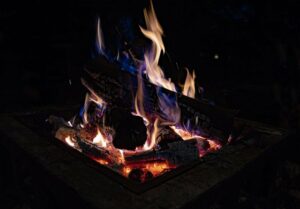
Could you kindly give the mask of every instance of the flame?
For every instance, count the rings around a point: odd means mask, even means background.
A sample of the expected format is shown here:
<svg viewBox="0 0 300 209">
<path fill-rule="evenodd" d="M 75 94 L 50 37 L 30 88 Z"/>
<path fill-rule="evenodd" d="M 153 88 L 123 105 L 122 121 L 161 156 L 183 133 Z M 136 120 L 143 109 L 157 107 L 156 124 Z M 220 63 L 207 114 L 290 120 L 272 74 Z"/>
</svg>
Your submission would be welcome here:
<svg viewBox="0 0 300 209">
<path fill-rule="evenodd" d="M 138 83 L 137 90 L 135 97 L 135 112 L 132 114 L 136 116 L 142 117 L 144 121 L 146 126 L 148 126 L 150 122 L 146 115 L 145 111 L 144 110 L 144 94 L 143 89 L 144 91 L 143 84 L 143 79 L 141 74 L 141 70 L 139 70 L 137 75 L 137 79 Z"/>
<path fill-rule="evenodd" d="M 100 158 L 91 157 L 92 159 L 96 161 L 102 165 L 109 165 L 109 162 L 107 160 Z"/>
<path fill-rule="evenodd" d="M 107 140 L 103 135 L 99 129 L 98 127 L 97 131 L 97 135 L 94 137 L 93 142 L 93 143 L 98 145 L 100 147 L 106 148 L 107 146 L 108 141 Z"/>
<path fill-rule="evenodd" d="M 206 138 L 196 134 L 192 133 L 191 131 L 184 128 L 179 128 L 175 126 L 170 126 L 171 129 L 184 140 L 197 139 L 206 139 Z"/>
<path fill-rule="evenodd" d="M 153 50 L 154 48 L 155 52 L 154 62 L 158 64 L 159 59 L 161 51 L 165 52 L 165 48 L 162 40 L 163 30 L 156 16 L 156 13 L 155 13 L 152 1 L 150 1 L 150 10 L 144 9 L 144 15 L 147 29 L 145 29 L 141 27 L 140 28 L 143 34 L 153 42 Z"/>
<path fill-rule="evenodd" d="M 159 124 L 159 120 L 157 117 L 154 122 L 155 123 L 151 123 L 151 119 L 147 117 L 146 113 L 144 109 L 144 96 L 143 79 L 141 74 L 141 70 L 139 70 L 137 75 L 138 85 L 136 94 L 135 99 L 135 112 L 133 113 L 132 114 L 143 118 L 145 125 L 147 129 L 147 139 L 143 146 L 142 147 L 138 147 L 137 146 L 136 151 L 146 151 L 154 148 L 158 142 L 157 143 L 157 138 L 159 131 L 160 130 L 158 124 Z"/>
<path fill-rule="evenodd" d="M 112 158 L 97 158 L 89 156 L 102 165 L 106 165 L 127 177 L 133 169 L 140 169 L 145 173 L 150 172 L 154 177 L 160 175 L 170 169 L 176 168 L 176 165 L 172 165 L 167 161 L 153 161 L 131 164 L 127 164 L 124 155 L 133 155 L 139 152 L 144 152 L 155 149 L 160 139 L 159 135 L 163 126 L 168 126 L 184 140 L 197 139 L 197 145 L 199 148 L 200 157 L 204 155 L 208 152 L 217 150 L 221 148 L 221 144 L 216 141 L 201 136 L 196 134 L 190 129 L 188 125 L 184 127 L 179 126 L 181 115 L 181 111 L 177 101 L 177 95 L 163 89 L 167 89 L 173 92 L 177 92 L 175 84 L 168 78 L 166 78 L 162 69 L 159 65 L 159 61 L 161 53 L 165 53 L 165 48 L 162 37 L 163 35 L 163 30 L 157 18 L 152 1 L 150 1 L 150 8 L 144 10 L 146 28 L 140 27 L 141 32 L 152 42 L 151 48 L 144 54 L 144 60 L 137 60 L 131 53 L 130 56 L 138 67 L 137 79 L 138 83 L 137 90 L 134 101 L 134 110 L 133 115 L 143 118 L 147 131 L 147 138 L 144 144 L 133 151 L 115 148 L 112 142 L 113 134 L 106 129 L 103 122 L 102 126 L 94 123 L 94 117 L 89 116 L 89 108 L 91 103 L 96 104 L 96 112 L 101 114 L 99 118 L 104 118 L 103 114 L 106 108 L 107 104 L 88 84 L 84 79 L 81 80 L 82 84 L 89 90 L 85 97 L 84 105 L 80 113 L 83 123 L 73 129 L 81 128 L 85 128 L 90 122 L 93 128 L 97 125 L 97 132 L 92 141 L 94 145 L 103 148 L 111 154 Z M 142 73 L 145 73 L 150 82 L 156 85 L 156 92 L 158 97 L 159 115 L 147 113 L 144 108 L 144 86 Z M 182 85 L 182 94 L 195 99 L 195 70 L 191 74 L 187 68 L 187 73 L 184 85 Z M 100 18 L 98 18 L 97 23 L 96 43 L 99 54 L 108 57 L 105 53 L 105 47 L 103 35 L 101 28 Z M 67 136 L 64 140 L 68 145 L 77 149 L 78 145 L 74 138 Z M 121 60 L 120 53 L 126 53 L 117 51 L 116 59 Z M 74 122 L 68 121 L 68 125 L 72 128 Z"/>
<path fill-rule="evenodd" d="M 177 101 L 177 97 L 175 94 L 171 95 L 164 92 L 160 89 L 159 88 L 157 89 L 158 101 L 159 107 L 161 112 L 160 117 L 161 115 L 161 125 L 168 126 L 177 124 L 180 120 L 181 114 L 180 106 L 179 108 Z"/>
<path fill-rule="evenodd" d="M 89 95 L 90 94 L 86 93 L 83 110 L 84 111 L 83 113 L 82 120 L 83 118 L 83 123 L 86 124 L 88 123 L 88 116 L 87 112 L 90 100 L 89 99 Z"/>
<path fill-rule="evenodd" d="M 152 1 L 150 1 L 150 9 L 148 10 L 144 9 L 144 14 L 146 25 L 146 29 L 140 27 L 142 33 L 148 38 L 152 41 L 152 45 L 151 49 L 147 52 L 145 53 L 144 57 L 145 61 L 146 73 L 151 83 L 156 84 L 154 85 L 160 86 L 172 91 L 176 92 L 176 89 L 174 83 L 172 83 L 170 79 L 166 79 L 164 73 L 158 64 L 161 53 L 161 52 L 165 53 L 165 48 L 162 40 L 163 30 L 156 16 L 153 5 Z"/>
<path fill-rule="evenodd" d="M 158 125 L 159 121 L 159 120 L 160 119 L 156 118 L 154 123 L 153 125 L 153 129 L 150 133 L 152 134 L 149 134 L 145 143 L 143 146 L 143 150 L 148 150 L 152 149 L 157 145 L 158 141 L 157 139 L 158 139 L 159 130 L 160 130 Z"/>
<path fill-rule="evenodd" d="M 120 149 L 118 149 L 119 151 L 119 160 L 121 163 L 125 163 L 124 150 Z"/>
<path fill-rule="evenodd" d="M 94 90 L 88 85 L 84 79 L 81 79 L 82 84 L 88 89 L 90 93 L 87 93 L 86 95 L 83 109 L 81 113 L 82 118 L 83 122 L 85 125 L 89 123 L 88 116 L 88 109 L 91 102 L 97 104 L 98 108 L 102 110 L 102 112 L 105 110 L 106 106 L 106 102 L 94 92 Z"/>
<path fill-rule="evenodd" d="M 150 10 L 144 9 L 144 14 L 146 25 L 146 30 L 140 26 L 140 29 L 144 36 L 148 38 L 152 41 L 152 46 L 150 50 L 144 54 L 144 58 L 146 70 L 146 73 L 151 83 L 152 83 L 158 86 L 163 87 L 171 91 L 176 92 L 176 88 L 174 84 L 170 79 L 166 79 L 164 73 L 159 65 L 159 60 L 161 52 L 165 53 L 165 47 L 162 38 L 163 30 L 157 18 L 153 5 L 152 1 L 150 1 Z M 187 69 L 187 74 L 185 82 L 182 93 L 186 96 L 193 98 L 195 98 L 195 73 L 193 70 L 192 76 Z"/>
<path fill-rule="evenodd" d="M 71 137 L 69 136 L 68 135 L 65 139 L 65 141 L 69 146 L 74 147 L 75 147 L 75 143 L 73 142 Z"/>
<path fill-rule="evenodd" d="M 215 151 L 219 150 L 222 146 L 221 144 L 216 141 L 209 139 L 206 140 L 208 141 L 210 148 L 209 146 L 209 151 Z"/>
<path fill-rule="evenodd" d="M 188 69 L 186 69 L 187 73 L 183 89 L 182 94 L 189 97 L 194 98 L 195 98 L 195 79 L 196 77 L 195 72 L 194 70 L 192 74 L 191 75 Z"/>
<path fill-rule="evenodd" d="M 100 18 L 98 18 L 97 23 L 97 34 L 96 39 L 97 49 L 99 54 L 105 55 L 104 50 L 105 48 L 103 36 L 103 33 L 101 29 L 101 23 Z"/>
</svg>

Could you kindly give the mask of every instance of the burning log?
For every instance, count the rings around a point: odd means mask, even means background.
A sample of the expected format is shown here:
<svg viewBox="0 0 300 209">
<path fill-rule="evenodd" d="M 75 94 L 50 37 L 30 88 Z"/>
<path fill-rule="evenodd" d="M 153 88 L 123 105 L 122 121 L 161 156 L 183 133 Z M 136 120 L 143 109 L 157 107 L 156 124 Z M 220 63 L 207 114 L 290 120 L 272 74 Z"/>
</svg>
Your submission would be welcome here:
<svg viewBox="0 0 300 209">
<path fill-rule="evenodd" d="M 95 144 L 89 142 L 78 137 L 76 139 L 78 146 L 82 153 L 97 159 L 104 159 L 108 161 L 108 163 L 112 164 L 113 165 L 117 165 L 122 163 L 122 159 L 119 152 L 117 152 L 112 149 L 111 150 L 105 149 L 100 147 Z"/>
<path fill-rule="evenodd" d="M 105 149 L 100 147 L 95 144 L 92 143 L 92 139 L 90 139 L 95 137 L 95 133 L 91 132 L 85 131 L 85 129 L 79 129 L 79 130 L 72 127 L 68 126 L 68 124 L 64 119 L 54 116 L 50 116 L 48 120 L 48 122 L 56 128 L 55 134 L 55 138 L 56 138 L 65 143 L 66 143 L 72 147 L 87 155 L 97 159 L 98 158 L 104 159 L 113 164 L 120 163 L 122 159 L 119 152 L 117 152 L 113 149 L 108 149 L 110 148 Z"/>
<path fill-rule="evenodd" d="M 105 59 L 100 57 L 85 67 L 87 68 L 83 78 L 83 84 L 91 88 L 110 105 L 122 107 L 131 110 L 134 99 L 132 92 L 135 92 L 137 88 L 137 79 L 135 75 L 126 71 L 120 70 L 119 66 L 109 62 Z M 208 137 L 212 135 L 224 140 L 227 140 L 232 126 L 233 118 L 237 111 L 228 110 L 215 106 L 213 106 L 205 102 L 190 98 L 185 96 L 180 93 L 177 93 L 161 88 L 163 93 L 172 97 L 176 97 L 179 106 L 181 110 L 181 122 L 184 123 L 189 120 L 190 126 L 201 130 L 203 136 Z M 145 79 L 143 80 L 146 94 L 148 95 L 144 97 L 145 111 L 148 113 L 155 113 L 164 117 L 159 110 L 159 106 L 156 86 Z"/>
<path fill-rule="evenodd" d="M 166 161 L 174 165 L 180 165 L 188 163 L 199 159 L 199 154 L 197 146 L 197 140 L 190 140 L 186 141 L 179 141 L 171 143 L 168 144 L 168 149 L 160 150 L 155 150 L 147 152 L 148 153 L 137 154 L 129 156 L 125 156 L 125 160 L 127 164 L 144 163 L 151 161 Z"/>
<path fill-rule="evenodd" d="M 113 143 L 116 148 L 123 149 L 134 150 L 136 146 L 141 146 L 144 144 L 147 137 L 147 130 L 144 124 L 143 118 L 132 115 L 129 111 L 128 111 L 122 108 L 114 108 L 110 110 L 109 110 L 106 115 L 106 120 L 105 122 L 108 126 L 113 128 L 115 133 L 113 137 L 114 138 Z"/>
</svg>

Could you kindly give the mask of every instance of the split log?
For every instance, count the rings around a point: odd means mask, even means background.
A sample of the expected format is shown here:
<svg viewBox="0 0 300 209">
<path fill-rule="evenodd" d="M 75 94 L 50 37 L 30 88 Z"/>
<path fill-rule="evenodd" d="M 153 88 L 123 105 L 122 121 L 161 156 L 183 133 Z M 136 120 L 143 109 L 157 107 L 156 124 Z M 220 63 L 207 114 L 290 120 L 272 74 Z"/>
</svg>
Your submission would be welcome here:
<svg viewBox="0 0 300 209">
<path fill-rule="evenodd" d="M 86 70 L 83 77 L 83 83 L 91 88 L 111 106 L 117 106 L 131 110 L 135 95 L 132 93 L 137 91 L 137 76 L 134 74 L 120 69 L 120 67 L 114 64 L 110 63 L 102 57 L 99 57 L 86 66 Z M 202 130 L 203 135 L 207 137 L 212 135 L 224 140 L 227 140 L 231 130 L 234 115 L 235 115 L 237 111 L 224 109 L 216 106 L 213 106 L 204 101 L 201 101 L 187 97 L 181 94 L 170 91 L 166 89 L 162 89 L 163 93 L 172 97 L 176 97 L 179 106 L 181 110 L 181 122 L 184 123 L 189 120 L 192 127 Z M 144 107 L 146 112 L 151 113 L 161 114 L 159 110 L 157 92 L 157 87 L 146 79 L 144 79 L 144 83 L 145 91 L 147 95 L 144 99 Z"/>
<path fill-rule="evenodd" d="M 179 165 L 186 164 L 199 159 L 199 155 L 197 145 L 197 140 L 190 140 L 186 141 L 179 141 L 168 144 L 168 149 L 160 150 L 155 150 L 145 153 L 137 154 L 129 156 L 125 156 L 125 160 L 127 164 L 131 164 L 147 162 L 152 161 L 167 161 L 172 164 L 175 165 Z"/>
<path fill-rule="evenodd" d="M 114 152 L 112 149 L 110 152 L 110 150 L 99 147 L 95 144 L 89 142 L 78 137 L 77 136 L 76 140 L 79 148 L 82 153 L 84 153 L 84 154 L 97 159 L 103 159 L 107 160 L 109 164 L 113 165 L 117 165 L 122 163 L 122 159 L 121 158 L 120 153 Z"/>
</svg>

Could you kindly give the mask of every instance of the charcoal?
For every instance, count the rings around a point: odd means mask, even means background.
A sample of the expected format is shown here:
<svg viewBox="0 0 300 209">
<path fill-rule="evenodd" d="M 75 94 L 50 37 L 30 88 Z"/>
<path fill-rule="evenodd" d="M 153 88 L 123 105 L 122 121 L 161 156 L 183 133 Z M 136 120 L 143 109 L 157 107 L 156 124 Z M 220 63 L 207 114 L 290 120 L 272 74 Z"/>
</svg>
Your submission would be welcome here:
<svg viewBox="0 0 300 209">
<path fill-rule="evenodd" d="M 142 146 L 145 142 L 147 138 L 147 130 L 144 123 L 143 119 L 140 117 L 135 116 L 131 114 L 131 112 L 125 109 L 119 108 L 114 108 L 110 110 L 109 110 L 106 115 L 106 125 L 111 127 L 114 129 L 115 133 L 113 143 L 116 148 L 123 149 L 133 150 L 138 146 Z"/>
</svg>

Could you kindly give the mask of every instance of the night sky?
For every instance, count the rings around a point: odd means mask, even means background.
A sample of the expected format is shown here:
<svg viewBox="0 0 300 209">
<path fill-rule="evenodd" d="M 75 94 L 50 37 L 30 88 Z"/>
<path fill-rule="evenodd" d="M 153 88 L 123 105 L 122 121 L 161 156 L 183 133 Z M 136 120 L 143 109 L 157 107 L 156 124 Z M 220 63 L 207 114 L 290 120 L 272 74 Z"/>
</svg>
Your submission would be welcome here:
<svg viewBox="0 0 300 209">
<path fill-rule="evenodd" d="M 276 3 L 272 1 L 226 1 L 202 1 L 195 3 L 195 1 L 160 1 L 154 0 L 154 5 L 158 18 L 165 32 L 164 40 L 168 55 L 173 62 L 191 69 L 195 69 L 197 76 L 197 83 L 205 89 L 205 96 L 217 104 L 224 107 L 240 109 L 241 116 L 285 126 L 292 127 L 299 125 L 299 72 L 300 66 L 299 31 L 299 13 L 296 6 L 296 1 L 283 1 Z M 138 25 L 145 25 L 142 10 L 149 5 L 149 1 L 117 1 L 90 0 L 86 1 L 66 1 L 62 2 L 48 1 L 27 1 L 20 4 L 13 2 L 0 9 L 0 28 L 1 108 L 2 112 L 24 111 L 39 106 L 77 104 L 82 102 L 85 90 L 80 83 L 79 79 L 84 66 L 94 55 L 96 16 L 100 17 L 102 22 L 104 34 L 107 43 L 114 43 L 114 35 L 117 27 L 122 28 L 130 36 L 131 27 L 137 36 L 142 36 L 138 32 Z M 166 67 L 166 74 L 173 78 L 175 74 Z M 72 82 L 71 87 L 68 80 Z"/>
</svg>

